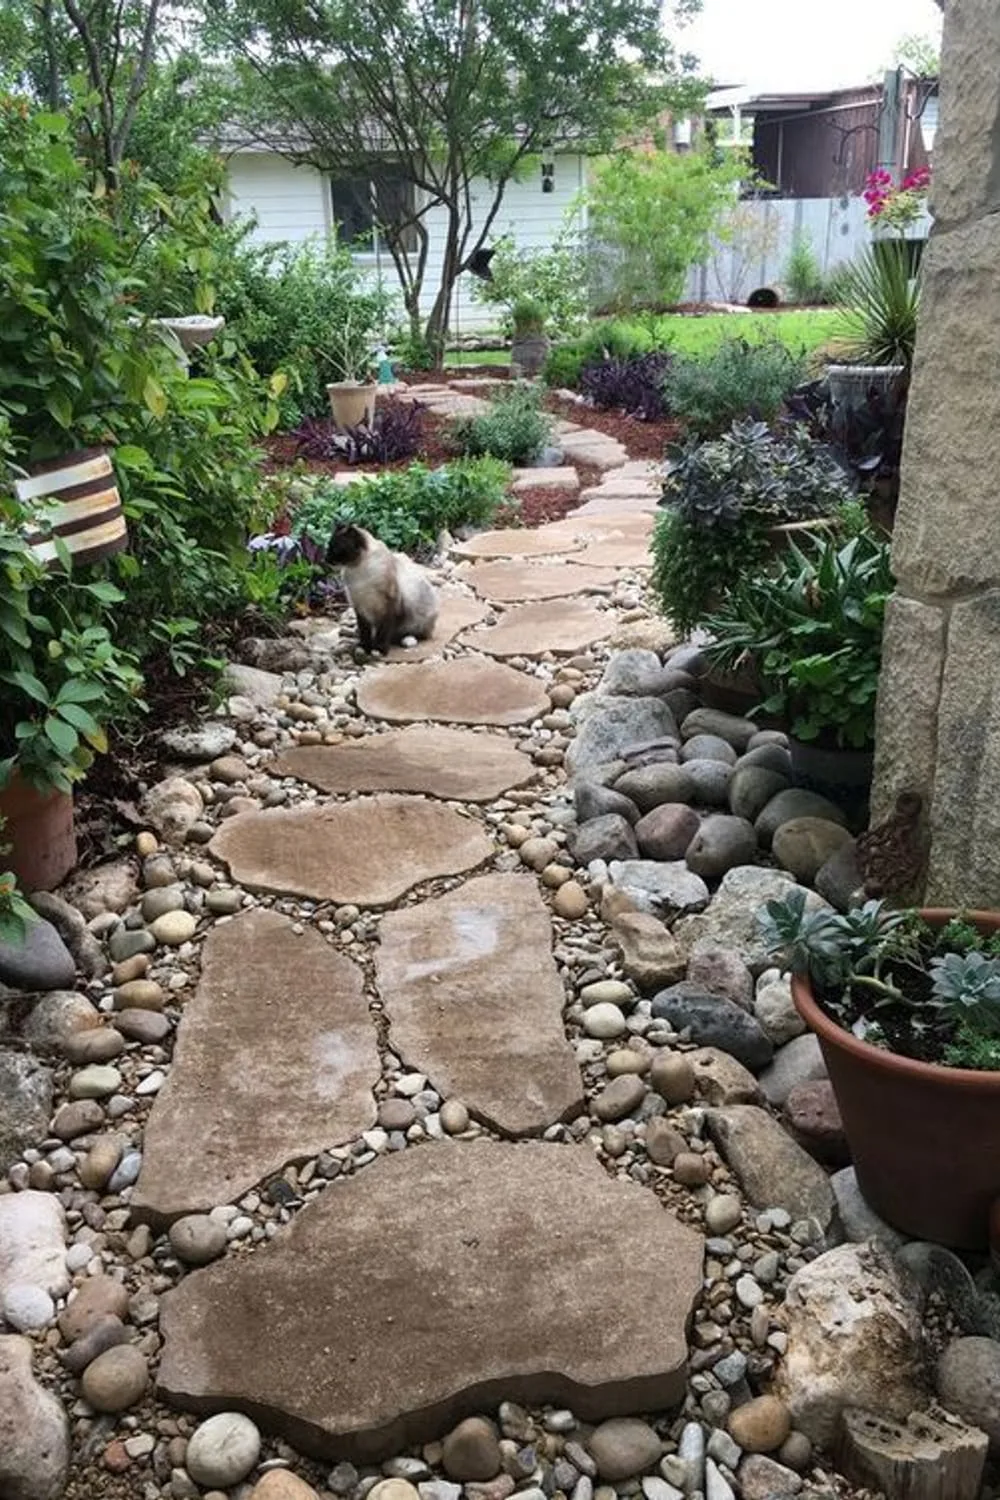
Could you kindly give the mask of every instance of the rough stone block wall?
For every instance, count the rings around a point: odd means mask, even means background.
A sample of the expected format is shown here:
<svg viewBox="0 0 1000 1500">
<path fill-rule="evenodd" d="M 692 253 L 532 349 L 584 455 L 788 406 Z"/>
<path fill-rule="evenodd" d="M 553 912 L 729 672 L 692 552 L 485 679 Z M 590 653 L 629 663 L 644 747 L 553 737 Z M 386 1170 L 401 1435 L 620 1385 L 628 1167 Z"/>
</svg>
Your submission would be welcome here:
<svg viewBox="0 0 1000 1500">
<path fill-rule="evenodd" d="M 1000 908 L 1000 7 L 995 0 L 951 0 L 946 13 L 941 82 L 941 125 L 935 146 L 932 197 L 935 225 L 925 257 L 921 314 L 903 454 L 902 489 L 892 548 L 898 590 L 888 612 L 878 714 L 873 821 L 888 816 L 900 791 L 916 791 L 923 799 L 930 842 L 925 898 L 932 905 Z"/>
</svg>

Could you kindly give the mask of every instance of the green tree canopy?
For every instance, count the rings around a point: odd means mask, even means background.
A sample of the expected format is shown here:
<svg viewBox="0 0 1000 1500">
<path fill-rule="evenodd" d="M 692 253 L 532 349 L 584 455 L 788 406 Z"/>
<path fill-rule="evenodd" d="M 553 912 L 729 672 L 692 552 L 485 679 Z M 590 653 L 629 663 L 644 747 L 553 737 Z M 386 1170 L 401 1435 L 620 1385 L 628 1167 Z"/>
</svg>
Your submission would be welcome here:
<svg viewBox="0 0 1000 1500">
<path fill-rule="evenodd" d="M 241 86 L 241 103 L 234 120 L 245 137 L 325 172 L 370 182 L 371 215 L 396 267 L 413 336 L 423 336 L 439 357 L 444 345 L 454 284 L 488 243 L 507 185 L 550 150 L 602 153 L 668 107 L 690 110 L 700 96 L 692 59 L 678 56 L 666 33 L 661 0 L 364 0 L 208 0 L 205 40 L 214 53 L 231 59 Z M 440 272 L 429 317 L 421 315 L 432 215 L 445 224 Z M 696 10 L 699 0 L 683 0 L 682 11 Z"/>
</svg>

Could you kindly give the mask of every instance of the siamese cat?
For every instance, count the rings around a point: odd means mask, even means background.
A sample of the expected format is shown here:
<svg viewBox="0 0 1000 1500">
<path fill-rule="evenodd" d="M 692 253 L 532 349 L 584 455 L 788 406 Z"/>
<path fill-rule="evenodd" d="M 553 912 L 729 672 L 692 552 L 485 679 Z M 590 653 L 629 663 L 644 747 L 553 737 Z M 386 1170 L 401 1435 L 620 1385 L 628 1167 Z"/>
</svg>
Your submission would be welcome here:
<svg viewBox="0 0 1000 1500">
<path fill-rule="evenodd" d="M 404 554 L 394 552 L 364 529 L 354 525 L 337 525 L 331 537 L 327 551 L 327 563 L 340 567 L 350 602 L 356 614 L 360 647 L 365 652 L 378 651 L 386 654 L 394 644 L 411 645 L 432 635 L 438 616 L 438 596 L 423 570 Z"/>
</svg>

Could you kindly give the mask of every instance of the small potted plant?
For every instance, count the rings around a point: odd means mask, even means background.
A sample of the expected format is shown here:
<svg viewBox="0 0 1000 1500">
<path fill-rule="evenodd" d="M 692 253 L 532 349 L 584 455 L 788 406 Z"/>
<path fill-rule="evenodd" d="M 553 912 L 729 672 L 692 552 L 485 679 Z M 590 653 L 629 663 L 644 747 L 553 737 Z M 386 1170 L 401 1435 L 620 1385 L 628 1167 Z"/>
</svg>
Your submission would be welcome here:
<svg viewBox="0 0 1000 1500">
<path fill-rule="evenodd" d="M 515 302 L 511 311 L 513 334 L 511 350 L 511 363 L 514 373 L 528 379 L 533 378 L 541 371 L 548 357 L 551 345 L 545 332 L 546 314 L 543 306 L 536 298 L 524 297 Z"/>
<path fill-rule="evenodd" d="M 376 404 L 375 363 L 367 320 L 360 321 L 348 306 L 340 325 L 332 331 L 328 346 L 320 353 L 335 378 L 326 387 L 335 425 L 345 431 L 363 425 L 372 426 Z"/>
<path fill-rule="evenodd" d="M 919 278 L 913 275 L 906 241 L 888 238 L 875 243 L 855 262 L 846 268 L 841 276 L 838 302 L 841 318 L 844 361 L 826 366 L 832 401 L 850 410 L 863 408 L 873 395 L 880 397 L 906 390 L 913 361 L 920 294 Z"/>
<path fill-rule="evenodd" d="M 107 748 L 105 724 L 137 700 L 142 681 L 133 656 L 116 648 L 104 623 L 107 610 L 125 601 L 121 591 L 105 580 L 84 582 L 58 569 L 48 571 L 26 535 L 23 506 L 0 493 L 0 811 L 10 849 L 9 868 L 29 890 L 54 888 L 66 875 L 76 861 L 72 788 L 99 752 Z"/>
<path fill-rule="evenodd" d="M 755 664 L 767 696 L 758 711 L 778 720 L 788 728 L 793 771 L 799 781 L 831 794 L 866 790 L 871 777 L 877 692 L 885 605 L 893 588 L 888 541 L 865 529 L 848 538 L 832 533 L 788 542 L 776 568 L 744 577 L 706 624 L 714 640 L 705 650 L 713 664 L 732 669 Z"/>
<path fill-rule="evenodd" d="M 920 1239 L 969 1250 L 983 1249 L 988 1239 L 991 1211 L 1000 1191 L 1000 914 L 933 910 L 891 912 L 875 901 L 843 914 L 806 910 L 806 891 L 800 887 L 766 906 L 758 919 L 771 952 L 793 976 L 793 998 L 801 1016 L 820 1042 L 864 1198 L 889 1224 Z"/>
</svg>

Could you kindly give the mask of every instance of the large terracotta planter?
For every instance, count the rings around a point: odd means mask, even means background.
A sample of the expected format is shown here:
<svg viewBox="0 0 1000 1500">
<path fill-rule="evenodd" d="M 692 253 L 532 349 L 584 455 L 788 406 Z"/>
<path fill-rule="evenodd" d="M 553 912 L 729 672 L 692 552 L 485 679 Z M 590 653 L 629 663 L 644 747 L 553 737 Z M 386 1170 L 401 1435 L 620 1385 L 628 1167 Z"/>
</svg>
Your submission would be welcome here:
<svg viewBox="0 0 1000 1500">
<path fill-rule="evenodd" d="M 127 527 L 110 457 L 103 448 L 93 448 L 72 453 L 35 467 L 29 478 L 14 482 L 17 496 L 26 505 L 37 509 L 36 525 L 27 538 L 36 556 L 49 567 L 56 566 L 58 559 L 55 538 L 59 538 L 68 551 L 74 565 L 94 563 L 123 550 L 128 544 Z"/>
<path fill-rule="evenodd" d="M 24 781 L 16 772 L 0 793 L 0 845 L 11 845 L 9 852 L 0 855 L 0 868 L 12 870 L 26 891 L 55 889 L 74 868 L 77 856 L 72 795 L 54 789 L 41 791 Z"/>
<path fill-rule="evenodd" d="M 861 1191 L 868 1204 L 891 1225 L 916 1238 L 966 1250 L 982 1250 L 987 1246 L 991 1208 L 1000 1195 L 1000 1072 L 985 1072 L 928 1064 L 892 1054 L 859 1040 L 828 1017 L 818 1006 L 806 976 L 794 976 L 791 989 L 798 1013 L 818 1038 L 838 1104 Z M 977 912 L 963 914 L 984 931 L 1000 929 L 1000 914 Z M 921 914 L 935 926 L 942 925 L 957 913 L 933 908 Z"/>
<path fill-rule="evenodd" d="M 335 424 L 341 429 L 347 430 L 363 424 L 371 426 L 374 416 L 377 392 L 376 385 L 356 382 L 329 383 L 326 388 Z"/>
</svg>

